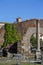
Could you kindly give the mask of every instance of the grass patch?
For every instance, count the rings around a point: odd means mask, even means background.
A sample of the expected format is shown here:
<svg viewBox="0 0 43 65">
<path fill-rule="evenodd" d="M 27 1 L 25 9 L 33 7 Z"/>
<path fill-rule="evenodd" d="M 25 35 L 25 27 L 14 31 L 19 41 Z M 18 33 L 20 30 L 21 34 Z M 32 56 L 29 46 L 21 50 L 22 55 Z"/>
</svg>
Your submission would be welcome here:
<svg viewBox="0 0 43 65">
<path fill-rule="evenodd" d="M 41 65 L 41 64 L 29 63 L 22 63 L 19 65 Z M 0 65 L 15 65 L 15 63 L 0 63 Z"/>
</svg>

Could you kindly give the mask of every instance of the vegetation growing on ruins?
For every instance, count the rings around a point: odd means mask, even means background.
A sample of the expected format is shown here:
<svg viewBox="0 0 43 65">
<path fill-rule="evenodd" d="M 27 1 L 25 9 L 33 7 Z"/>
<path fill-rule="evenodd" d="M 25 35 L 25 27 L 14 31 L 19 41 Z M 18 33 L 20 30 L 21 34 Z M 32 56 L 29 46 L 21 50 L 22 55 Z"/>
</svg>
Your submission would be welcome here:
<svg viewBox="0 0 43 65">
<path fill-rule="evenodd" d="M 19 37 L 17 32 L 14 26 L 8 23 L 6 23 L 5 26 L 5 33 L 4 38 L 5 40 L 3 44 L 5 47 L 7 44 L 16 43 L 14 42 L 19 41 Z"/>
</svg>

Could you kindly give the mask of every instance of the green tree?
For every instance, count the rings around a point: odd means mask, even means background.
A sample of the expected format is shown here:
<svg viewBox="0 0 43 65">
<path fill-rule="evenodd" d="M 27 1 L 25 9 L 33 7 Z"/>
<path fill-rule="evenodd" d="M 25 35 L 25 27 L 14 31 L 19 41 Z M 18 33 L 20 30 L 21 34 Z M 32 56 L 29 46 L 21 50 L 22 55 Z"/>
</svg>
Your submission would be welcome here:
<svg viewBox="0 0 43 65">
<path fill-rule="evenodd" d="M 42 48 L 43 46 L 43 40 L 41 39 L 40 38 L 40 44 Z"/>
<path fill-rule="evenodd" d="M 33 47 L 36 47 L 37 43 L 36 45 L 36 38 L 32 35 L 30 39 L 30 41 Z M 41 38 L 40 41 L 40 45 L 43 46 L 43 42 Z"/>
<path fill-rule="evenodd" d="M 33 47 L 36 47 L 36 38 L 32 35 L 30 39 L 30 41 Z"/>
</svg>

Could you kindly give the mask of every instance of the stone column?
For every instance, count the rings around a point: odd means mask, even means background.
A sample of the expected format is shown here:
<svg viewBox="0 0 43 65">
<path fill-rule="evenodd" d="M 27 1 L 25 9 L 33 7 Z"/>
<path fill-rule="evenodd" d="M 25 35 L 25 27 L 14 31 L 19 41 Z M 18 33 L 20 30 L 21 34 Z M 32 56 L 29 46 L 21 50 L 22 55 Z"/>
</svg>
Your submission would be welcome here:
<svg viewBox="0 0 43 65">
<path fill-rule="evenodd" d="M 36 20 L 36 43 L 37 45 L 36 56 L 37 59 L 38 61 L 41 55 L 40 44 L 40 20 Z"/>
<path fill-rule="evenodd" d="M 36 38 L 37 50 L 40 51 L 40 21 L 36 20 Z"/>
</svg>

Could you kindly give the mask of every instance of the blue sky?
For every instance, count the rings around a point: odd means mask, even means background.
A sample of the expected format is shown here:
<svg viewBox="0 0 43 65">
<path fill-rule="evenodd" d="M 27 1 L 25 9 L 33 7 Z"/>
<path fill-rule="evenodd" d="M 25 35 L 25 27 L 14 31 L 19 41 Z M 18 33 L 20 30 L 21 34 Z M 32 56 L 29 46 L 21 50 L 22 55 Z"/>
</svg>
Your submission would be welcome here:
<svg viewBox="0 0 43 65">
<path fill-rule="evenodd" d="M 24 20 L 28 19 L 35 18 L 43 19 L 43 0 L 0 0 L 0 22 L 12 22 L 16 21 L 16 18 L 20 17 Z"/>
</svg>

